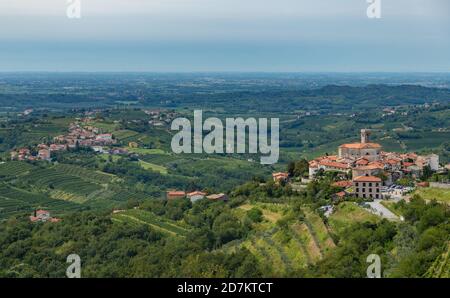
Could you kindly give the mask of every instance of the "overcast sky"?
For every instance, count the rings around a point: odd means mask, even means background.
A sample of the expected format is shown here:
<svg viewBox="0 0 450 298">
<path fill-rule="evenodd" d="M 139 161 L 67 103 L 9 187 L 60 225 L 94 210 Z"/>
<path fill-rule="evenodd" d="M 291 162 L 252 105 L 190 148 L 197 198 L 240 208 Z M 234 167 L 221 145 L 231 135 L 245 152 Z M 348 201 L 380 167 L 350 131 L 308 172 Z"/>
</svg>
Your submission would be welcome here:
<svg viewBox="0 0 450 298">
<path fill-rule="evenodd" d="M 366 17 L 367 0 L 123 0 L 81 0 L 81 19 L 68 19 L 66 15 L 67 0 L 0 0 L 0 71 L 222 71 L 450 71 L 450 0 L 382 0 L 382 19 L 370 19 Z"/>
</svg>

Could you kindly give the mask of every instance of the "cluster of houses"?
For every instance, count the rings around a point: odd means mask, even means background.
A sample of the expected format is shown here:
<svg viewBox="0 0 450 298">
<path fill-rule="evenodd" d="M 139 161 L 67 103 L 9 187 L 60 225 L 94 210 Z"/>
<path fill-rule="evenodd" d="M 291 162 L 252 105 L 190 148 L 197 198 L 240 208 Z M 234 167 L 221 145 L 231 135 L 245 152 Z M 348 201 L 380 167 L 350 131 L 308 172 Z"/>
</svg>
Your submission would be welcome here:
<svg viewBox="0 0 450 298">
<path fill-rule="evenodd" d="M 43 144 L 39 144 L 36 148 L 31 150 L 28 148 L 21 148 L 11 151 L 10 154 L 11 160 L 17 160 L 21 161 L 26 160 L 51 160 L 51 153 L 56 151 L 65 150 L 68 148 L 64 145 L 58 144 L 49 144 L 51 145 Z"/>
<path fill-rule="evenodd" d="M 50 212 L 45 210 L 35 210 L 33 214 L 29 217 L 31 222 L 51 222 L 53 223 L 61 221 L 61 219 L 53 217 L 50 216 Z"/>
<path fill-rule="evenodd" d="M 69 148 L 73 148 L 77 146 L 85 147 L 104 146 L 112 145 L 116 143 L 116 141 L 111 133 L 100 133 L 99 129 L 90 125 L 82 126 L 78 123 L 71 123 L 69 126 L 69 133 L 65 135 L 61 135 L 54 138 L 54 141 L 60 144 L 66 144 Z"/>
<path fill-rule="evenodd" d="M 169 125 L 173 120 L 174 119 L 178 117 L 178 114 L 176 112 L 166 111 L 162 111 L 157 109 L 155 110 L 144 110 L 144 113 L 150 116 L 151 119 L 148 122 L 149 125 L 156 127 L 161 127 Z"/>
<path fill-rule="evenodd" d="M 439 170 L 439 156 L 435 154 L 421 156 L 414 153 L 406 153 L 384 152 L 380 144 L 369 142 L 370 130 L 361 129 L 361 141 L 358 143 L 342 144 L 338 149 L 338 155 L 328 156 L 321 156 L 309 162 L 309 176 L 311 180 L 321 171 L 335 171 L 347 174 L 351 174 L 352 180 L 336 182 L 336 186 L 342 187 L 346 190 L 336 194 L 339 198 L 351 193 L 358 197 L 363 198 L 381 199 L 383 196 L 382 191 L 395 183 L 395 181 L 403 177 L 408 176 L 415 178 L 419 177 L 427 166 L 433 171 Z"/>
<path fill-rule="evenodd" d="M 69 148 L 84 147 L 90 147 L 98 152 L 103 151 L 102 146 L 114 145 L 116 142 L 112 134 L 106 133 L 108 134 L 101 133 L 98 128 L 91 126 L 81 126 L 78 122 L 69 124 L 69 132 L 65 135 L 56 136 L 51 144 L 39 144 L 36 149 L 20 148 L 10 152 L 11 160 L 51 160 L 51 152 L 63 151 Z M 115 152 L 111 154 L 123 154 L 123 152 Z"/>
<path fill-rule="evenodd" d="M 205 198 L 211 201 L 228 201 L 228 197 L 227 195 L 222 193 L 216 194 L 207 195 L 207 193 L 200 191 L 195 191 L 187 193 L 184 191 L 171 190 L 173 191 L 167 191 L 166 196 L 167 200 L 184 199 L 188 199 L 193 203 L 197 201 Z"/>
</svg>

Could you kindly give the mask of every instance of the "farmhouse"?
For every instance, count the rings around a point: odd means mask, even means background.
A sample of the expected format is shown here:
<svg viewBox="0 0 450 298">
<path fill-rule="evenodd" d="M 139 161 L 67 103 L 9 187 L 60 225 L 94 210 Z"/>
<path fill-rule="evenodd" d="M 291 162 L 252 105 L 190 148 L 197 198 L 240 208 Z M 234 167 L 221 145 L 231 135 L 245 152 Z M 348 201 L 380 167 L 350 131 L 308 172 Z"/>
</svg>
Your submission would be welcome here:
<svg viewBox="0 0 450 298">
<path fill-rule="evenodd" d="M 29 217 L 31 222 L 48 222 L 46 221 L 54 222 L 58 222 L 62 220 L 58 218 L 54 218 L 50 216 L 50 212 L 45 210 L 41 210 L 43 209 L 39 210 L 35 210 L 33 214 Z"/>
<path fill-rule="evenodd" d="M 222 193 L 218 194 L 213 194 L 206 197 L 208 200 L 215 201 L 228 201 L 228 199 L 227 195 L 226 195 Z"/>
<path fill-rule="evenodd" d="M 188 198 L 192 201 L 190 202 L 194 202 L 204 198 L 206 195 L 206 193 L 204 192 L 199 191 L 195 191 L 187 194 L 187 198 Z"/>
<path fill-rule="evenodd" d="M 289 174 L 284 172 L 277 172 L 272 174 L 273 180 L 275 182 L 287 181 L 289 176 Z"/>
<path fill-rule="evenodd" d="M 183 191 L 168 191 L 166 194 L 167 199 L 170 200 L 184 198 L 186 197 L 186 193 Z"/>
</svg>

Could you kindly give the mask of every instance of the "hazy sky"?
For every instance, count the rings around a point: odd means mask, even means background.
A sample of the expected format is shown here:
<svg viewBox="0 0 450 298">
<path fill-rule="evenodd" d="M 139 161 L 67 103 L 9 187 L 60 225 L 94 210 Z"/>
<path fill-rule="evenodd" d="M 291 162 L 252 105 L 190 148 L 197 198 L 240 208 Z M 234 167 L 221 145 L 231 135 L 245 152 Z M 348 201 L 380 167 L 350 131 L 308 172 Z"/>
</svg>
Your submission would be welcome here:
<svg viewBox="0 0 450 298">
<path fill-rule="evenodd" d="M 70 19 L 66 17 L 67 0 L 0 0 L 0 71 L 187 71 L 416 71 L 450 71 L 450 0 L 381 0 L 381 19 L 370 19 L 366 17 L 367 0 L 114 0 L 81 0 L 81 19 Z"/>
</svg>

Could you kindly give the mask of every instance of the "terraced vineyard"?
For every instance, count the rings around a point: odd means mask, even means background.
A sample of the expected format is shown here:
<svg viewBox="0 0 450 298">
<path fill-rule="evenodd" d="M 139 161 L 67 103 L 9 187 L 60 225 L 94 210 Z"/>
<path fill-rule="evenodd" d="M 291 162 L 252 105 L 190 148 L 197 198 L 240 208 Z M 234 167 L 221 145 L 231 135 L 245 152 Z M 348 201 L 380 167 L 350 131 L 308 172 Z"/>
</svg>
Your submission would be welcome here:
<svg viewBox="0 0 450 298">
<path fill-rule="evenodd" d="M 236 215 L 241 216 L 247 211 L 255 207 L 259 208 L 262 212 L 265 220 L 254 227 L 254 231 L 260 231 L 251 235 L 246 239 L 242 241 L 231 242 L 225 245 L 222 249 L 229 252 L 234 251 L 239 247 L 245 247 L 256 257 L 260 265 L 266 268 L 272 268 L 272 277 L 281 277 L 285 276 L 290 272 L 301 269 L 322 259 L 325 255 L 333 250 L 335 246 L 326 226 L 318 215 L 308 210 L 305 213 L 305 219 L 302 221 L 297 221 L 291 224 L 286 228 L 281 228 L 276 225 L 277 221 L 282 218 L 287 209 L 280 204 L 257 203 L 255 204 L 245 204 L 236 209 Z"/>
<path fill-rule="evenodd" d="M 59 164 L 52 167 L 57 171 L 61 173 L 78 177 L 84 180 L 90 181 L 98 183 L 104 183 L 102 184 L 111 183 L 114 179 L 118 179 L 114 175 L 103 173 L 98 171 L 90 170 L 77 166 L 73 165 L 63 164 Z"/>
<path fill-rule="evenodd" d="M 0 164 L 0 177 L 17 176 L 24 174 L 28 172 L 34 168 L 32 165 L 22 161 L 9 161 L 11 162 L 6 162 L 2 164 Z"/>
<path fill-rule="evenodd" d="M 30 184 L 57 190 L 77 196 L 82 197 L 86 197 L 93 192 L 98 190 L 102 188 L 100 185 L 88 182 L 78 177 L 62 173 L 59 171 L 50 168 L 48 169 L 39 169 L 31 171 L 25 178 Z"/>
<path fill-rule="evenodd" d="M 149 195 L 135 191 L 130 191 L 124 190 L 114 189 L 115 193 L 111 198 L 112 200 L 117 201 L 121 201 L 123 202 L 132 199 L 136 200 L 153 199 Z"/>
<path fill-rule="evenodd" d="M 327 227 L 322 220 L 318 215 L 310 211 L 305 212 L 306 217 L 305 219 L 305 223 L 318 246 L 320 247 L 321 253 L 323 255 L 327 254 L 335 248 L 335 244 L 330 236 L 329 232 Z"/>
<path fill-rule="evenodd" d="M 116 138 L 120 141 L 125 142 L 128 140 L 132 141 L 131 140 L 136 136 L 140 134 L 139 133 L 132 130 L 118 130 L 120 131 L 116 131 L 113 133 L 115 138 Z"/>
<path fill-rule="evenodd" d="M 116 221 L 116 222 L 127 223 L 134 225 L 144 224 L 148 225 L 157 230 L 170 235 L 184 236 L 188 233 L 188 229 L 179 225 L 175 222 L 169 220 L 158 216 L 150 212 L 142 210 L 135 209 L 124 211 L 119 213 L 113 214 L 112 219 Z"/>
<path fill-rule="evenodd" d="M 134 190 L 130 190 L 120 185 L 121 179 L 113 175 L 69 164 L 57 164 L 53 166 L 43 168 L 32 165 L 26 162 L 19 162 L 16 161 L 0 164 L 0 177 L 7 178 L 2 180 L 5 182 L 20 176 L 20 181 L 26 183 L 30 192 L 24 191 L 25 194 L 29 194 L 28 202 L 42 203 L 45 207 L 48 202 L 69 202 L 79 204 L 95 208 L 110 208 L 131 199 L 140 201 L 153 198 L 147 194 Z M 5 200 L 3 197 L 3 209 L 3 213 L 12 212 L 16 212 L 23 209 L 27 209 L 30 206 L 22 203 L 22 200 L 17 200 L 13 195 Z M 14 180 L 13 184 L 3 184 L 9 187 L 14 187 Z"/>
<path fill-rule="evenodd" d="M 287 231 L 275 228 L 267 232 L 260 232 L 239 243 L 231 243 L 223 247 L 228 252 L 234 251 L 239 247 L 246 247 L 256 257 L 261 266 L 273 269 L 272 277 L 282 277 L 291 271 L 304 268 L 308 265 L 316 262 L 322 258 L 321 249 L 314 240 L 313 236 L 306 226 L 296 223 Z"/>
<path fill-rule="evenodd" d="M 429 278 L 450 278 L 450 241 L 447 246 L 447 250 L 434 261 L 432 265 L 426 273 L 424 277 Z"/>
<path fill-rule="evenodd" d="M 48 210 L 57 214 L 62 212 L 80 209 L 80 206 L 76 204 L 59 200 L 52 199 L 44 195 L 33 193 L 12 187 L 4 184 L 0 184 L 0 219 L 6 218 L 9 216 L 25 212 L 31 212 L 37 208 L 43 208 Z"/>
</svg>

